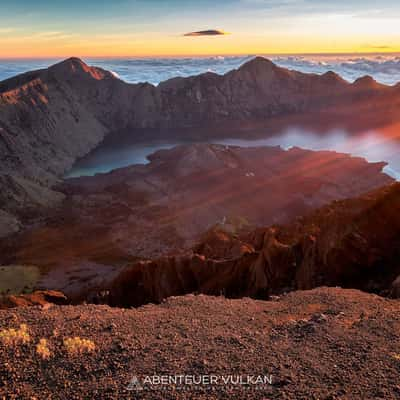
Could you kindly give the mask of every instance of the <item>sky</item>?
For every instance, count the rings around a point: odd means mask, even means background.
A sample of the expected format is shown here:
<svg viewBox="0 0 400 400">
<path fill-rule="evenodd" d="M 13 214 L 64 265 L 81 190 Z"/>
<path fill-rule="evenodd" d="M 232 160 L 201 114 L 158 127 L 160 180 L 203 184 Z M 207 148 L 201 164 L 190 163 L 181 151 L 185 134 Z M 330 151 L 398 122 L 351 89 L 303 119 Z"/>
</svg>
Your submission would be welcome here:
<svg viewBox="0 0 400 400">
<path fill-rule="evenodd" d="M 400 52 L 400 1 L 396 0 L 280 0 L 111 0 L 0 0 L 0 58 L 61 57 L 76 56 L 80 57 L 173 56 L 262 54 L 349 53 Z"/>
</svg>

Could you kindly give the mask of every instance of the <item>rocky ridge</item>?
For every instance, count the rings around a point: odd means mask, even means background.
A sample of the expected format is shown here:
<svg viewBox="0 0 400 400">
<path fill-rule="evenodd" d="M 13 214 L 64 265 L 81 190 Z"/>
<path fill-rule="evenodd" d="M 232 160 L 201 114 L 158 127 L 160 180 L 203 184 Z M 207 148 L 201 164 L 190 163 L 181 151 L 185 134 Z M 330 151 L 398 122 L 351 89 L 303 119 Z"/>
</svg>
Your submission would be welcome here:
<svg viewBox="0 0 400 400">
<path fill-rule="evenodd" d="M 18 218 L 26 219 L 40 207 L 53 207 L 62 201 L 62 195 L 51 189 L 78 158 L 86 154 L 107 136 L 123 131 L 131 131 L 133 136 L 149 135 L 148 130 L 162 132 L 172 129 L 202 128 L 203 132 L 213 126 L 219 126 L 225 130 L 255 121 L 266 121 L 275 116 L 315 111 L 340 110 L 348 112 L 351 105 L 353 113 L 380 108 L 386 114 L 394 115 L 400 98 L 397 87 L 387 87 L 365 80 L 351 85 L 332 72 L 323 75 L 305 74 L 280 68 L 268 60 L 258 57 L 248 62 L 238 69 L 221 76 L 209 73 L 194 77 L 173 79 L 156 86 L 148 84 L 128 84 L 118 79 L 111 73 L 98 68 L 88 66 L 79 59 L 72 58 L 44 70 L 30 72 L 0 83 L 0 207 L 3 230 L 2 235 L 17 230 L 19 226 Z"/>
</svg>

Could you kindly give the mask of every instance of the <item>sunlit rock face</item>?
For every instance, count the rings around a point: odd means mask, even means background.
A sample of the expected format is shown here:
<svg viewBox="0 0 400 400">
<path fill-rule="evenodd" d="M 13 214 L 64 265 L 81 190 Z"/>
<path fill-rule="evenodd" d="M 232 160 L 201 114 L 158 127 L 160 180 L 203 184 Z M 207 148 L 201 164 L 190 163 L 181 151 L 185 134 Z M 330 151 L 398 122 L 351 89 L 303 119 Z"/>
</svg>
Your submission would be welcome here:
<svg viewBox="0 0 400 400">
<path fill-rule="evenodd" d="M 129 306 L 160 301 L 167 297 L 192 292 L 233 297 L 251 296 L 258 298 L 266 298 L 270 295 L 300 289 L 310 289 L 321 286 L 338 286 L 358 289 L 399 298 L 399 278 L 400 192 L 400 184 L 394 184 L 359 198 L 335 202 L 289 225 L 260 229 L 247 236 L 247 246 L 240 257 L 235 253 L 224 252 L 221 259 L 221 244 L 214 240 L 195 248 L 200 254 L 205 248 L 207 256 L 201 254 L 179 257 L 166 257 L 151 261 L 135 263 L 127 267 L 111 284 L 108 300 L 112 305 Z M 232 240 L 225 239 L 228 250 Z"/>
</svg>

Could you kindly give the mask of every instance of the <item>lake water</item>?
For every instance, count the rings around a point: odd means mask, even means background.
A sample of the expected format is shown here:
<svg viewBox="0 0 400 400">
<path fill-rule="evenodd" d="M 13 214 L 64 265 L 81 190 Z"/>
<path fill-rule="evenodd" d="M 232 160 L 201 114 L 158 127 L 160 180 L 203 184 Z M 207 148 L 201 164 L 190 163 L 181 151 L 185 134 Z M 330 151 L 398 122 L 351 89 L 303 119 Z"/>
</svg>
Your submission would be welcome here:
<svg viewBox="0 0 400 400">
<path fill-rule="evenodd" d="M 289 128 L 276 135 L 265 138 L 248 140 L 244 139 L 226 139 L 212 140 L 208 142 L 226 145 L 234 145 L 244 147 L 273 146 L 280 145 L 284 150 L 294 146 L 312 150 L 331 150 L 363 157 L 371 162 L 387 161 L 389 165 L 385 167 L 384 172 L 400 181 L 400 127 L 392 126 L 378 131 L 369 131 L 362 134 L 350 134 L 344 130 L 337 129 L 321 134 L 299 128 Z M 134 164 L 148 164 L 147 156 L 160 149 L 167 149 L 183 143 L 178 141 L 171 142 L 154 142 L 143 144 L 134 144 L 109 147 L 101 146 L 76 164 L 72 170 L 68 173 L 67 177 L 89 176 Z"/>
<path fill-rule="evenodd" d="M 286 149 L 292 146 L 315 150 L 333 150 L 364 157 L 370 161 L 387 161 L 390 165 L 385 168 L 385 172 L 400 180 L 400 136 L 398 127 L 366 132 L 362 134 L 352 135 L 344 130 L 333 130 L 322 135 L 309 130 L 291 127 L 276 135 L 256 140 L 240 140 L 236 139 L 216 140 L 215 143 L 249 146 L 279 145 Z M 222 74 L 240 66 L 255 56 L 252 56 L 172 58 L 106 58 L 84 59 L 87 63 L 112 71 L 123 80 L 133 83 L 146 81 L 156 85 L 162 81 L 177 76 L 189 76 L 211 71 Z M 372 55 L 353 55 L 349 55 L 267 56 L 280 66 L 304 72 L 321 73 L 333 70 L 349 81 L 353 81 L 361 76 L 370 75 L 380 82 L 391 85 L 400 81 L 400 54 Z M 102 146 L 79 162 L 67 176 L 71 177 L 94 174 L 133 164 L 148 162 L 146 156 L 159 149 L 171 148 L 180 142 L 150 142 L 145 144 L 138 144 L 115 146 L 111 149 Z M 46 67 L 59 61 L 58 59 L 0 60 L 0 81 L 23 72 Z"/>
</svg>

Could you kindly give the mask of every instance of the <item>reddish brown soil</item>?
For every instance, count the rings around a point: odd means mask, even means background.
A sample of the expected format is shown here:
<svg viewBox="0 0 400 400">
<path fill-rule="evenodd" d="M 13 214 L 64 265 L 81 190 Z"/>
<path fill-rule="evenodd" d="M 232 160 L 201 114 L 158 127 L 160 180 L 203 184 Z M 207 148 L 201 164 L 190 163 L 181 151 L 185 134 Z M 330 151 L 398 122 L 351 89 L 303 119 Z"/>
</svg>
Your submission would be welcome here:
<svg viewBox="0 0 400 400">
<path fill-rule="evenodd" d="M 22 323 L 27 324 L 32 340 L 30 344 L 12 348 L 0 344 L 0 397 L 11 399 L 163 399 L 353 399 L 398 399 L 400 395 L 400 302 L 356 291 L 331 288 L 322 288 L 314 290 L 294 292 L 273 301 L 230 300 L 220 297 L 190 296 L 171 298 L 161 305 L 150 305 L 137 309 L 114 309 L 107 306 L 55 306 L 44 309 L 37 307 L 0 311 L 0 328 L 18 327 Z M 213 392 L 204 387 L 180 389 L 168 386 L 166 391 L 127 391 L 126 388 L 134 375 L 141 379 L 146 375 L 159 374 L 272 375 L 272 386 L 243 388 L 215 387 Z M 62 338 L 76 336 L 93 340 L 97 347 L 95 353 L 69 357 L 63 348 Z M 35 345 L 40 338 L 48 338 L 53 357 L 45 361 L 35 354 Z"/>
</svg>

